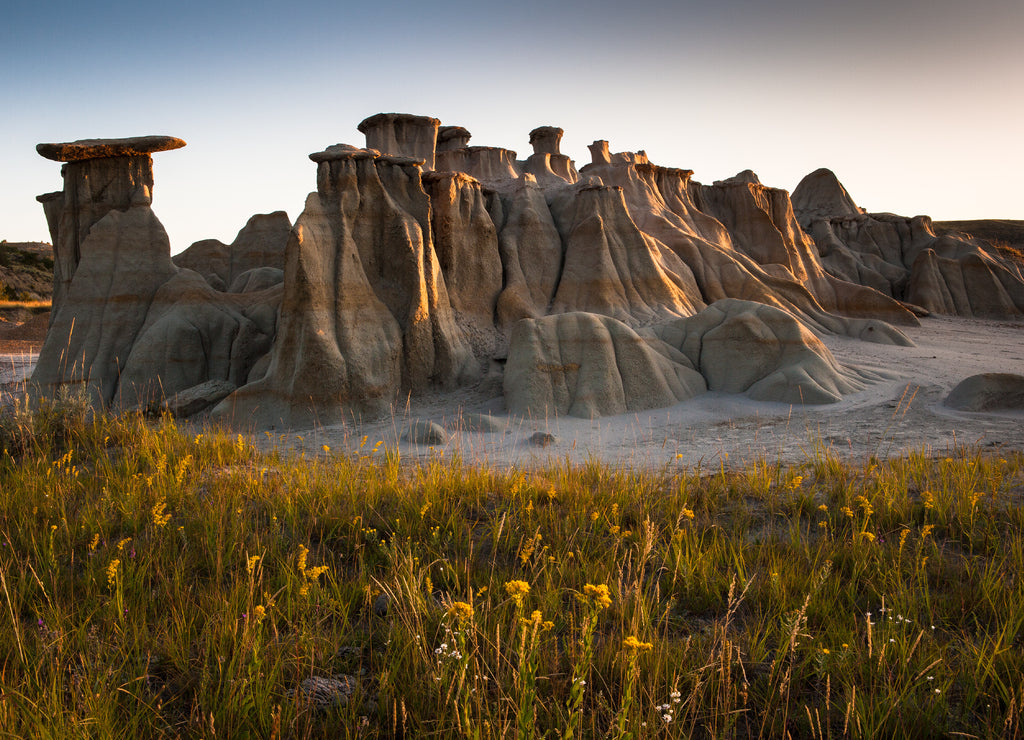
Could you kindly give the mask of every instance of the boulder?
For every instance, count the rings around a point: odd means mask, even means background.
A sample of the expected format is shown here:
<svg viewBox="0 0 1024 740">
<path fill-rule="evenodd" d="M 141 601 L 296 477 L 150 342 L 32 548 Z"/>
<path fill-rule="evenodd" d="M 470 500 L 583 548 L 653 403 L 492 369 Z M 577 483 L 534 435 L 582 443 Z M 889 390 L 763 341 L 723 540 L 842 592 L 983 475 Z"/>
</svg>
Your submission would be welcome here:
<svg viewBox="0 0 1024 740">
<path fill-rule="evenodd" d="M 868 381 L 881 379 L 877 374 L 840 365 L 820 340 L 793 315 L 774 307 L 747 301 L 725 299 L 714 303 L 696 316 L 654 327 L 653 334 L 684 354 L 705 379 L 709 390 L 731 393 L 744 393 L 755 400 L 796 404 L 824 404 L 837 402 L 846 394 L 862 390 Z"/>
<path fill-rule="evenodd" d="M 228 381 L 214 379 L 206 381 L 177 393 L 165 401 L 161 408 L 175 417 L 184 418 L 194 415 L 214 405 L 235 390 L 236 386 Z"/>
<path fill-rule="evenodd" d="M 962 411 L 979 412 L 986 412 L 1024 409 L 1024 375 L 1004 373 L 985 373 L 968 377 L 957 385 L 949 394 L 944 402 L 946 406 Z"/>
<path fill-rule="evenodd" d="M 444 445 L 448 439 L 446 430 L 436 423 L 428 420 L 415 420 L 409 424 L 409 427 L 403 436 L 405 440 L 416 444 L 437 446 Z"/>
<path fill-rule="evenodd" d="M 550 433 L 538 431 L 532 434 L 526 441 L 528 445 L 536 447 L 545 448 L 557 444 L 558 441 L 556 436 Z"/>
<path fill-rule="evenodd" d="M 457 430 L 469 432 L 492 433 L 502 432 L 506 430 L 507 424 L 505 420 L 488 414 L 470 413 L 464 413 L 450 424 L 450 428 Z"/>
</svg>

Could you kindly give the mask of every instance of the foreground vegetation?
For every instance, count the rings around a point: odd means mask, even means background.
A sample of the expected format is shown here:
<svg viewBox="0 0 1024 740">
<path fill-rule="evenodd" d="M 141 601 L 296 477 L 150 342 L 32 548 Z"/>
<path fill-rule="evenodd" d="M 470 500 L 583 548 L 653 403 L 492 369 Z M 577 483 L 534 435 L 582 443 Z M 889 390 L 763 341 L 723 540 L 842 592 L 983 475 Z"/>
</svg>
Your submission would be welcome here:
<svg viewBox="0 0 1024 740">
<path fill-rule="evenodd" d="M 846 465 L 819 448 L 795 468 L 764 462 L 738 472 L 706 469 L 632 473 L 591 465 L 533 472 L 489 470 L 440 455 L 426 465 L 408 466 L 369 439 L 357 454 L 261 452 L 245 437 L 182 429 L 170 419 L 99 418 L 67 399 L 30 411 L 3 412 L 0 430 L 0 735 L 8 737 L 672 737 L 1019 737 L 1024 685 L 1024 516 L 1024 456 L 962 449 L 938 458 L 926 454 Z"/>
</svg>

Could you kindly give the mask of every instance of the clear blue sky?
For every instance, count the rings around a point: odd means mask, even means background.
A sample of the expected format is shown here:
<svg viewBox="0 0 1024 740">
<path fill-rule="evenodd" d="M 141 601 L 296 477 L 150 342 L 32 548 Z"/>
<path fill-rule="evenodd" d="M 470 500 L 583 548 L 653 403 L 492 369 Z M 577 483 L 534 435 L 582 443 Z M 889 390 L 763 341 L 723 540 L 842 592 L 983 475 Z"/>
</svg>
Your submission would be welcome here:
<svg viewBox="0 0 1024 740">
<path fill-rule="evenodd" d="M 925 213 L 939 219 L 1024 218 L 1024 200 L 1015 173 L 1024 170 L 1024 2 L 1020 0 L 786 0 L 501 2 L 329 2 L 322 0 L 193 1 L 157 3 L 6 0 L 0 27 L 0 239 L 49 239 L 37 194 L 61 188 L 59 165 L 36 155 L 36 142 L 154 134 L 178 135 L 189 143 L 185 149 L 156 154 L 155 210 L 167 228 L 175 253 L 202 237 L 230 241 L 252 213 L 284 209 L 294 221 L 315 181 L 315 166 L 306 155 L 338 142 L 364 144 L 355 126 L 365 117 L 384 110 L 430 115 L 471 130 L 472 144 L 502 146 L 529 154 L 528 131 L 547 123 L 565 128 L 562 150 L 582 165 L 589 161 L 587 143 L 608 138 L 613 151 L 645 149 L 655 163 L 693 169 L 699 181 L 711 182 L 750 167 L 768 184 L 792 190 L 804 174 L 824 165 L 834 170 L 862 207 L 911 215 Z"/>
</svg>

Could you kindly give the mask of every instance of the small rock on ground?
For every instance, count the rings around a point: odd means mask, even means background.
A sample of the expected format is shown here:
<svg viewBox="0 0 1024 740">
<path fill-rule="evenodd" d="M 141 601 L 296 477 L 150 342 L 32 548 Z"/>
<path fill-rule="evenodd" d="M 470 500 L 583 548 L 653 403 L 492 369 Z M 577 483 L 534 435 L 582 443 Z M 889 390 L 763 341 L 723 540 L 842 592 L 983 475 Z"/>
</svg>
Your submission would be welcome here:
<svg viewBox="0 0 1024 740">
<path fill-rule="evenodd" d="M 507 426 L 506 422 L 502 419 L 494 417 L 488 414 L 467 413 L 452 422 L 451 426 L 464 431 L 490 433 L 501 432 L 505 430 Z"/>
<path fill-rule="evenodd" d="M 447 433 L 444 428 L 433 422 L 425 420 L 416 420 L 411 423 L 409 428 L 405 435 L 405 439 L 410 442 L 417 444 L 430 445 L 444 445 L 447 441 Z"/>
<path fill-rule="evenodd" d="M 527 440 L 530 445 L 538 447 L 547 447 L 557 443 L 557 438 L 552 434 L 545 432 L 536 432 Z"/>
<path fill-rule="evenodd" d="M 343 706 L 347 704 L 356 686 L 356 677 L 348 675 L 340 674 L 334 677 L 312 676 L 305 679 L 301 682 L 297 691 L 318 707 L 327 707 L 333 705 Z"/>
</svg>

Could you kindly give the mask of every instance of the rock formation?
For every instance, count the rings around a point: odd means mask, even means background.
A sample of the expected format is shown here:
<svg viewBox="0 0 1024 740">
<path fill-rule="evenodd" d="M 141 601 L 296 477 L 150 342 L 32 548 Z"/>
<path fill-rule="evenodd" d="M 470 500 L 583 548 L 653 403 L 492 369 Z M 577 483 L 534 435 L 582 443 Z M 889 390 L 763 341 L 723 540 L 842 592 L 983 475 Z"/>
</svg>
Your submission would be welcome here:
<svg viewBox="0 0 1024 740">
<path fill-rule="evenodd" d="M 296 426 L 342 421 L 348 414 L 381 414 L 399 393 L 420 392 L 432 385 L 451 388 L 476 378 L 478 366 L 456 320 L 434 246 L 430 199 L 424 188 L 420 161 L 338 144 L 309 157 L 317 164 L 317 191 L 309 195 L 288 243 L 281 321 L 265 377 L 239 390 L 224 402 L 222 412 L 239 422 Z M 471 217 L 476 205 L 472 181 L 466 181 Z M 470 315 L 477 308 L 468 285 L 465 304 Z"/>
<path fill-rule="evenodd" d="M 195 272 L 177 267 L 171 260 L 168 236 L 151 208 L 153 178 L 151 153 L 185 146 L 182 140 L 169 137 L 145 137 L 129 139 L 80 141 L 66 144 L 40 144 L 42 155 L 65 162 L 63 191 L 43 199 L 55 246 L 55 298 L 50 328 L 31 381 L 37 393 L 54 393 L 62 386 L 85 386 L 98 404 L 126 407 L 149 406 L 161 399 L 215 379 L 242 386 L 259 356 L 266 353 L 274 337 L 280 286 L 231 297 L 217 291 Z"/>
<path fill-rule="evenodd" d="M 291 223 L 283 210 L 272 213 L 254 215 L 238 233 L 234 241 L 228 246 L 215 239 L 208 239 L 192 244 L 189 248 L 173 257 L 172 261 L 178 266 L 199 272 L 215 289 L 234 293 L 252 291 L 283 281 L 285 250 L 291 229 Z"/>
<path fill-rule="evenodd" d="M 830 274 L 842 280 L 861 283 L 927 312 L 953 315 L 991 317 L 1019 316 L 1024 312 L 1024 283 L 1021 266 L 980 240 L 950 236 L 937 236 L 928 217 L 922 216 L 911 218 L 885 213 L 867 213 L 857 206 L 833 173 L 820 168 L 803 179 L 793 192 L 793 204 L 801 226 L 813 237 L 823 268 Z"/>
<path fill-rule="evenodd" d="M 178 139 L 155 137 L 40 145 L 40 154 L 65 162 L 63 191 L 41 197 L 56 248 L 54 315 L 33 380 L 39 393 L 50 393 L 68 383 L 85 383 L 98 404 L 171 410 L 184 416 L 215 404 L 214 417 L 245 425 L 297 427 L 383 413 L 405 395 L 475 384 L 492 388 L 503 364 L 506 407 L 514 413 L 593 416 L 671 405 L 708 390 L 785 403 L 831 403 L 880 376 L 838 364 L 816 335 L 836 333 L 875 343 L 911 344 L 897 326 L 913 326 L 929 312 L 1015 317 L 1024 311 L 1022 267 L 979 241 L 935 234 L 927 219 L 865 213 L 827 169 L 810 174 L 793 193 L 764 185 L 750 170 L 706 186 L 693 180 L 691 171 L 654 165 L 643 152 L 612 153 L 604 140 L 590 145 L 591 162 L 579 170 L 560 150 L 561 128 L 540 125 L 528 134 L 533 153 L 523 161 L 509 148 L 470 145 L 470 131 L 427 117 L 387 112 L 364 119 L 365 148 L 339 144 L 309 156 L 317 166 L 316 185 L 294 225 L 283 212 L 253 216 L 230 246 L 214 240 L 199 241 L 171 260 L 168 239 L 151 208 L 152 152 L 185 145 Z"/>
<path fill-rule="evenodd" d="M 519 322 L 513 332 L 504 382 L 507 407 L 514 413 L 538 417 L 565 414 L 587 418 L 638 411 L 671 405 L 709 390 L 745 394 L 756 400 L 801 404 L 822 404 L 838 402 L 843 395 L 863 389 L 867 382 L 881 378 L 878 374 L 839 365 L 818 338 L 790 313 L 768 305 L 724 298 L 693 316 L 635 330 L 615 319 L 591 313 L 570 313 Z"/>
</svg>

